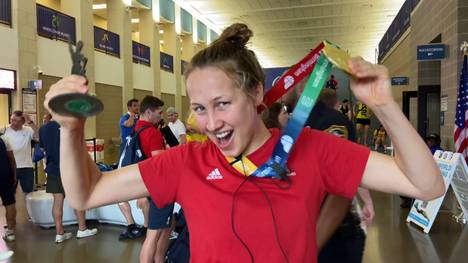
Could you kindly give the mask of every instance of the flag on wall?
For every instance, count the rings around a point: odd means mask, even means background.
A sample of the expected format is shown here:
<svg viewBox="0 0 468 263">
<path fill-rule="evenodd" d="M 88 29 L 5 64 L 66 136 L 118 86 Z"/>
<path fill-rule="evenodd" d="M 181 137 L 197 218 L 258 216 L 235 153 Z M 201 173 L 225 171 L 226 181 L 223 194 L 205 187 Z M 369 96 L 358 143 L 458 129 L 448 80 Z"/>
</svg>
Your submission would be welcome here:
<svg viewBox="0 0 468 263">
<path fill-rule="evenodd" d="M 456 152 L 461 153 L 464 157 L 467 162 L 468 160 L 468 97 L 468 76 L 467 57 L 468 43 L 464 48 L 463 64 L 462 67 L 459 88 L 457 98 L 456 114 L 455 119 L 455 127 L 454 140 L 455 144 Z"/>
</svg>

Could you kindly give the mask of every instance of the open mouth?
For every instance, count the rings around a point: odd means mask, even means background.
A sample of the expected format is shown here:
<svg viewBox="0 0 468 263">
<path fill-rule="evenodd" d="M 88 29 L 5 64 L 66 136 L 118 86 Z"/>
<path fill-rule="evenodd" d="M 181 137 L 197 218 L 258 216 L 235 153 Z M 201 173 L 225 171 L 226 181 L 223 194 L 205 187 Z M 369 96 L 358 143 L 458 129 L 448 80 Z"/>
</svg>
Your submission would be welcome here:
<svg viewBox="0 0 468 263">
<path fill-rule="evenodd" d="M 230 131 L 226 131 L 215 133 L 215 136 L 217 140 L 217 144 L 222 148 L 223 148 L 230 144 L 229 143 L 231 139 L 233 134 L 233 130 L 228 130 Z"/>
</svg>

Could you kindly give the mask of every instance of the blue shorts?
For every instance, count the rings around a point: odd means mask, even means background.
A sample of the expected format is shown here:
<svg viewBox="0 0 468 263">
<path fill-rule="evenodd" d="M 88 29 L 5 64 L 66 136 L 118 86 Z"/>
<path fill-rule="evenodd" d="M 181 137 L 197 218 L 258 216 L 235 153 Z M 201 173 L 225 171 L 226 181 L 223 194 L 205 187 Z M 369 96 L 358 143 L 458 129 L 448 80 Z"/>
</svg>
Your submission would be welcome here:
<svg viewBox="0 0 468 263">
<path fill-rule="evenodd" d="M 173 215 L 174 204 L 168 205 L 162 208 L 161 209 L 157 207 L 150 197 L 149 199 L 148 197 L 149 205 L 149 210 L 148 229 L 154 230 L 168 228 L 171 226 L 171 223 Z"/>
<path fill-rule="evenodd" d="M 19 182 L 24 193 L 29 193 L 33 191 L 34 185 L 34 172 L 33 168 L 17 168 L 16 171 L 17 179 Z"/>
</svg>

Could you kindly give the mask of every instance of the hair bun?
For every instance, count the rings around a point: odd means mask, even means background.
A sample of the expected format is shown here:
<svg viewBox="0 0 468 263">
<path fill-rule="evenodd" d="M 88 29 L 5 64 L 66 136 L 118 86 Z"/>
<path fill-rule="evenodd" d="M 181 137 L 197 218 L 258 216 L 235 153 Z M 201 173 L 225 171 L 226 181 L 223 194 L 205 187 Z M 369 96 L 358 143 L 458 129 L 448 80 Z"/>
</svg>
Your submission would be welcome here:
<svg viewBox="0 0 468 263">
<path fill-rule="evenodd" d="M 253 32 L 249 29 L 247 25 L 242 23 L 236 23 L 231 25 L 224 30 L 219 38 L 215 41 L 216 43 L 227 42 L 235 44 L 241 46 L 245 46 L 246 44 L 253 35 Z"/>
</svg>

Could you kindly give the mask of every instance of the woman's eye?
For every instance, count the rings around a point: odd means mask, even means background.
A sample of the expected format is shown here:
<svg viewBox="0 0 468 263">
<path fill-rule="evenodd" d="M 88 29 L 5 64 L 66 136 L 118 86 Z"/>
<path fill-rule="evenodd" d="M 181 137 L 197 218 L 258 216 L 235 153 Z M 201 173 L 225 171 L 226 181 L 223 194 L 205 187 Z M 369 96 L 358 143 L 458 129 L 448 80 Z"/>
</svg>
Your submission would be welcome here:
<svg viewBox="0 0 468 263">
<path fill-rule="evenodd" d="M 231 102 L 218 102 L 218 107 L 222 108 L 226 108 L 230 103 Z"/>
<path fill-rule="evenodd" d="M 192 112 L 193 111 L 196 113 L 200 113 L 204 111 L 204 107 L 200 106 L 196 106 L 192 108 Z"/>
</svg>

